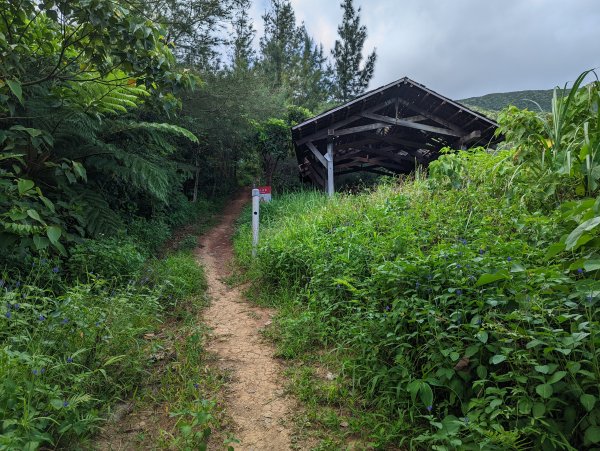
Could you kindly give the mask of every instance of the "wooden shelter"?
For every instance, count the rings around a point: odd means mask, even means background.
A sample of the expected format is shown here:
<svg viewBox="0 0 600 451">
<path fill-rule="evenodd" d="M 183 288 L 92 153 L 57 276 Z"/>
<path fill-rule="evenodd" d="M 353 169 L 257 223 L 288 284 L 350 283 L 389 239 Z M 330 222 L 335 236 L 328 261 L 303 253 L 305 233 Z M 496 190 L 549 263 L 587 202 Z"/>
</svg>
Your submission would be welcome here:
<svg viewBox="0 0 600 451">
<path fill-rule="evenodd" d="M 426 165 L 439 156 L 439 150 L 447 146 L 457 149 L 480 145 L 485 146 L 492 145 L 499 141 L 494 135 L 497 125 L 494 121 L 405 77 L 387 85 L 369 92 L 347 103 L 316 116 L 292 128 L 292 134 L 301 175 L 305 181 L 310 181 L 333 194 L 335 176 L 360 171 L 365 171 L 379 174 L 410 173 L 418 165 Z"/>
</svg>

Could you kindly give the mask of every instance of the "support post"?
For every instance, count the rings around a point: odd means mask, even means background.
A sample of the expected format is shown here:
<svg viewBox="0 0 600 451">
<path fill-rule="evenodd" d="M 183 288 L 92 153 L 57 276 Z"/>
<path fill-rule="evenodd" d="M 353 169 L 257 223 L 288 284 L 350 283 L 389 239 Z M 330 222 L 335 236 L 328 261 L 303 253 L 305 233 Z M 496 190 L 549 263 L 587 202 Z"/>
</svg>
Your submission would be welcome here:
<svg viewBox="0 0 600 451">
<path fill-rule="evenodd" d="M 258 189 L 253 189 L 252 192 L 252 257 L 256 257 L 259 238 L 259 215 L 260 197 Z"/>
<path fill-rule="evenodd" d="M 329 135 L 327 145 L 327 152 L 326 156 L 327 164 L 327 192 L 330 197 L 334 195 L 334 164 L 333 149 L 334 145 L 333 140 L 332 131 L 329 131 Z"/>
</svg>

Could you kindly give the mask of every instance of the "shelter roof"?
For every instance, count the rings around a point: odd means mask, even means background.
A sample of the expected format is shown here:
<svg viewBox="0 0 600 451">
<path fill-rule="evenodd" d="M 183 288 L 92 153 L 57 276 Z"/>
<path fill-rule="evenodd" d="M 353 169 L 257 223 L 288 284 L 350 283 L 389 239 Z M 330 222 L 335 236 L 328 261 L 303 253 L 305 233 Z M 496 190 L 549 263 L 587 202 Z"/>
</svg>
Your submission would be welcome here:
<svg viewBox="0 0 600 451">
<path fill-rule="evenodd" d="M 335 175 L 359 171 L 382 173 L 409 173 L 418 165 L 425 165 L 439 156 L 439 150 L 444 147 L 461 148 L 493 145 L 501 139 L 494 136 L 497 125 L 493 120 L 429 89 L 423 85 L 405 77 L 394 82 L 366 93 L 353 100 L 316 116 L 292 128 L 292 136 L 301 173 L 304 178 L 325 187 L 328 143 L 332 145 Z"/>
</svg>

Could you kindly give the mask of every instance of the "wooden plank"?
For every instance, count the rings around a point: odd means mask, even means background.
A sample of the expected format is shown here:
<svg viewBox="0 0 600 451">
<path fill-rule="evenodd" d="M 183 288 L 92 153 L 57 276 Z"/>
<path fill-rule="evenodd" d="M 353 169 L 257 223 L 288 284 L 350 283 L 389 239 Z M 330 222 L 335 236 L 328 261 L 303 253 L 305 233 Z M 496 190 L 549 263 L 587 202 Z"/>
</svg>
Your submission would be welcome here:
<svg viewBox="0 0 600 451">
<path fill-rule="evenodd" d="M 296 145 L 299 146 L 309 141 L 317 141 L 326 138 L 328 135 L 328 130 L 331 129 L 335 130 L 335 129 L 343 127 L 362 118 L 362 116 L 358 115 L 353 115 L 346 119 L 331 124 L 328 128 L 307 136 L 300 139 L 296 141 Z M 374 112 L 384 108 L 392 104 L 396 99 L 389 99 L 365 110 L 364 112 Z"/>
<path fill-rule="evenodd" d="M 372 158 L 356 157 L 355 161 L 369 164 L 373 164 L 379 166 L 389 168 L 395 170 L 403 170 L 404 166 L 396 164 L 395 163 L 386 161 L 382 158 Z"/>
<path fill-rule="evenodd" d="M 413 148 L 417 149 L 425 147 L 427 143 L 425 142 L 419 142 L 405 139 L 392 134 L 389 134 L 381 137 L 381 141 L 391 144 L 399 144 L 405 147 Z"/>
<path fill-rule="evenodd" d="M 455 131 L 461 134 L 465 134 L 465 131 L 456 125 L 446 119 L 440 117 L 430 112 L 426 109 L 419 106 L 413 103 L 407 101 L 403 99 L 399 99 L 400 103 L 410 109 L 420 114 L 441 125 L 447 128 Z"/>
<path fill-rule="evenodd" d="M 374 120 L 387 123 L 392 125 L 399 126 L 407 127 L 439 134 L 460 137 L 464 135 L 454 130 L 431 126 L 414 122 L 405 121 L 401 119 L 397 119 L 390 117 L 372 113 L 362 113 L 361 116 Z"/>
<path fill-rule="evenodd" d="M 464 146 L 469 143 L 469 142 L 481 137 L 481 132 L 480 130 L 476 130 L 461 138 L 459 142 L 461 147 Z"/>
<path fill-rule="evenodd" d="M 327 167 L 327 162 L 324 157 L 321 153 L 311 141 L 307 141 L 306 146 L 311 150 L 313 154 L 321 164 L 325 167 Z"/>
<path fill-rule="evenodd" d="M 312 176 L 318 185 L 323 189 L 325 189 L 326 185 L 326 183 L 323 177 L 323 176 L 317 168 L 317 167 L 312 165 L 309 165 L 309 171 Z"/>
<path fill-rule="evenodd" d="M 393 175 L 393 171 L 387 172 L 383 170 L 379 169 L 375 166 L 371 166 L 373 167 L 359 167 L 350 169 L 343 171 L 336 172 L 336 175 L 342 175 L 359 172 L 366 172 L 375 173 L 380 175 L 389 176 Z"/>
<path fill-rule="evenodd" d="M 403 117 L 397 118 L 399 119 L 411 122 L 419 122 L 428 119 L 428 118 L 422 115 L 414 115 L 416 116 Z"/>
<path fill-rule="evenodd" d="M 389 127 L 391 124 L 380 122 L 375 123 L 343 129 L 338 129 L 334 130 L 335 136 L 342 136 L 374 130 Z M 365 114 L 370 114 L 369 112 Z M 386 116 L 381 116 L 384 117 Z"/>
<path fill-rule="evenodd" d="M 406 161 L 414 163 L 415 159 L 420 162 L 424 162 L 423 156 L 400 150 L 398 152 L 396 146 L 390 147 L 357 149 L 353 152 L 339 156 L 341 162 L 345 159 L 353 158 L 362 154 L 369 155 L 375 155 L 397 161 L 397 162 Z"/>
</svg>

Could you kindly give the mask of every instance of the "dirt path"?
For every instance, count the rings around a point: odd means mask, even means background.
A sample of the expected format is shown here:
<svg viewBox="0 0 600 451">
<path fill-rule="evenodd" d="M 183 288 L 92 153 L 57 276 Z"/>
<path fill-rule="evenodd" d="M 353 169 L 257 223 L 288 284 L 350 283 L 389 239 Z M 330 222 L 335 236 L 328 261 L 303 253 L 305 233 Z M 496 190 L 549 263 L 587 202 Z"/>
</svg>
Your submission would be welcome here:
<svg viewBox="0 0 600 451">
<path fill-rule="evenodd" d="M 197 253 L 200 261 L 205 266 L 211 304 L 204 312 L 204 322 L 214 331 L 206 349 L 217 356 L 219 367 L 231 375 L 230 381 L 225 387 L 224 397 L 226 414 L 231 418 L 235 426 L 232 433 L 241 443 L 235 446 L 236 450 L 289 450 L 291 446 L 288 418 L 294 412 L 294 401 L 283 394 L 282 366 L 273 356 L 274 350 L 260 334 L 260 329 L 269 324 L 272 312 L 249 304 L 245 300 L 239 288 L 230 288 L 221 280 L 229 274 L 229 263 L 233 256 L 231 238 L 234 231 L 234 223 L 248 199 L 246 195 L 237 197 L 226 209 L 219 224 L 202 237 Z"/>
</svg>

